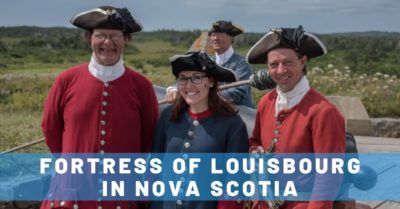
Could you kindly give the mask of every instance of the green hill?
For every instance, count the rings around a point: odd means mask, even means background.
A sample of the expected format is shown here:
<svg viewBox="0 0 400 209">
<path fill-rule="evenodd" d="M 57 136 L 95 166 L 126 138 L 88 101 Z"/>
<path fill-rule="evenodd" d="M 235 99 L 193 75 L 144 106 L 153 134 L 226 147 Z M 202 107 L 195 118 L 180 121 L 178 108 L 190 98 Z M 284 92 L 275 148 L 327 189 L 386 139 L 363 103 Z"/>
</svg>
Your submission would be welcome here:
<svg viewBox="0 0 400 209">
<path fill-rule="evenodd" d="M 18 27 L 0 27 L 0 70 L 5 68 L 10 69 L 19 68 L 21 64 L 26 65 L 30 63 L 34 65 L 47 64 L 64 64 L 81 62 L 87 59 L 87 54 L 89 51 L 87 44 L 83 43 L 82 32 L 78 29 L 57 27 L 49 28 L 23 26 Z M 315 60 L 310 64 L 320 66 L 326 66 L 329 64 L 333 64 L 338 67 L 343 67 L 347 66 L 354 72 L 372 74 L 377 72 L 400 76 L 400 33 L 382 32 L 373 31 L 369 32 L 363 32 L 324 34 L 318 35 L 325 44 L 329 52 L 328 55 Z M 200 31 L 188 31 L 160 30 L 159 31 L 143 32 L 135 34 L 133 43 L 127 48 L 127 53 L 139 54 L 137 43 L 147 43 L 163 41 L 178 49 L 184 49 L 179 53 L 183 53 L 191 44 L 200 33 Z M 234 45 L 241 54 L 245 54 L 250 47 L 265 34 L 257 33 L 247 33 L 236 38 Z M 149 62 L 168 64 L 168 60 L 156 60 L 149 55 L 146 55 L 143 60 L 135 60 L 141 63 Z M 164 50 L 164 56 L 161 58 L 167 58 L 174 54 Z"/>
</svg>

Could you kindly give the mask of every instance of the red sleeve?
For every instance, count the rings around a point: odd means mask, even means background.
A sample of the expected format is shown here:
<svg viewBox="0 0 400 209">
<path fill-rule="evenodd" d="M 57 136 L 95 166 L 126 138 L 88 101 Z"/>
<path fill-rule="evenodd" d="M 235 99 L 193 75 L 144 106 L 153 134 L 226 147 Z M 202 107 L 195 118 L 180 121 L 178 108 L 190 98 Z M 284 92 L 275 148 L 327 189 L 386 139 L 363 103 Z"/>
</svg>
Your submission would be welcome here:
<svg viewBox="0 0 400 209">
<path fill-rule="evenodd" d="M 63 121 L 63 114 L 64 108 L 62 104 L 62 101 L 64 93 L 64 83 L 61 77 L 62 76 L 58 76 L 50 90 L 50 91 L 45 102 L 43 115 L 42 120 L 42 131 L 44 135 L 46 143 L 48 147 L 52 153 L 60 153 L 62 150 L 62 136 L 64 124 Z"/>
<path fill-rule="evenodd" d="M 242 209 L 243 207 L 243 202 L 242 200 L 239 204 L 238 201 L 218 201 L 218 204 L 217 209 Z"/>
<path fill-rule="evenodd" d="M 141 126 L 142 128 L 142 152 L 151 152 L 153 135 L 159 116 L 159 108 L 157 98 L 155 94 L 154 89 L 151 83 L 146 81 L 144 86 L 143 84 L 143 89 L 148 89 L 148 91 L 143 91 L 143 97 L 144 103 L 143 101 L 142 122 Z"/>
<path fill-rule="evenodd" d="M 314 118 L 312 124 L 312 133 L 314 153 L 345 153 L 345 122 L 343 117 L 337 109 L 333 106 L 329 106 L 329 107 L 319 111 Z"/>
<path fill-rule="evenodd" d="M 334 107 L 330 107 L 319 112 L 312 124 L 313 130 L 313 141 L 314 149 L 315 153 L 345 153 L 345 124 L 344 119 L 338 110 Z M 329 177 L 318 177 L 318 175 L 315 177 L 314 186 L 312 193 L 319 194 L 323 193 L 325 191 L 329 191 L 330 194 L 334 194 L 339 191 L 342 179 L 341 175 L 334 176 L 333 174 Z M 310 209 L 318 209 L 333 208 L 333 201 L 310 201 L 307 208 Z M 337 185 L 336 188 L 331 185 Z M 325 181 L 329 181 L 328 185 Z M 335 181 L 336 183 L 331 182 Z"/>
<path fill-rule="evenodd" d="M 250 150 L 249 148 L 250 153 L 251 151 L 259 146 L 262 146 L 261 131 L 261 127 L 260 129 L 261 123 L 261 117 L 263 117 L 261 113 L 262 113 L 262 110 L 265 106 L 266 105 L 263 98 L 265 98 L 265 95 L 260 101 L 260 102 L 257 109 L 255 122 L 254 125 L 251 137 L 250 136 L 249 142 Z"/>
</svg>

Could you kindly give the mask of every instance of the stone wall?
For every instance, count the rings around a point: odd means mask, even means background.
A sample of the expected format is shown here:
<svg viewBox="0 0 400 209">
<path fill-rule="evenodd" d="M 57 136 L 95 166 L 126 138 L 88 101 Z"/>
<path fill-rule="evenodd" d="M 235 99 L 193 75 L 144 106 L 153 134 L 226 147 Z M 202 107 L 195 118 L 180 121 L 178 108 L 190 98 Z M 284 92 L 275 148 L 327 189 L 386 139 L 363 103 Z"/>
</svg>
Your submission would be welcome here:
<svg viewBox="0 0 400 209">
<path fill-rule="evenodd" d="M 373 135 L 376 136 L 383 137 L 387 137 L 400 138 L 400 119 L 386 118 L 370 118 L 373 129 Z"/>
</svg>

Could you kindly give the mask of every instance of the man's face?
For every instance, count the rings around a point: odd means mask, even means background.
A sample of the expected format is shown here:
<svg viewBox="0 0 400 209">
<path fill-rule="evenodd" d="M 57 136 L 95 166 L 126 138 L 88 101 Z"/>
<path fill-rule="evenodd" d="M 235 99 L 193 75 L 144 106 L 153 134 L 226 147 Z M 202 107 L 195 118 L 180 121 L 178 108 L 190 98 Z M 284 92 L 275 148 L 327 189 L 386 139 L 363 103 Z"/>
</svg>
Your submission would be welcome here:
<svg viewBox="0 0 400 209">
<path fill-rule="evenodd" d="M 287 92 L 293 89 L 300 80 L 303 74 L 303 70 L 305 65 L 307 61 L 307 57 L 303 55 L 300 59 L 293 49 L 283 48 L 278 48 L 270 51 L 267 55 L 267 65 L 271 78 L 276 82 L 279 87 L 283 92 Z"/>
<path fill-rule="evenodd" d="M 228 50 L 232 43 L 233 37 L 225 33 L 216 32 L 212 32 L 214 33 L 211 33 L 211 40 L 212 46 L 214 49 L 218 54 L 222 54 Z"/>
<path fill-rule="evenodd" d="M 94 29 L 90 39 L 91 47 L 96 59 L 101 65 L 108 66 L 114 65 L 120 58 L 127 41 L 124 36 L 122 31 L 118 30 L 108 29 Z"/>
</svg>

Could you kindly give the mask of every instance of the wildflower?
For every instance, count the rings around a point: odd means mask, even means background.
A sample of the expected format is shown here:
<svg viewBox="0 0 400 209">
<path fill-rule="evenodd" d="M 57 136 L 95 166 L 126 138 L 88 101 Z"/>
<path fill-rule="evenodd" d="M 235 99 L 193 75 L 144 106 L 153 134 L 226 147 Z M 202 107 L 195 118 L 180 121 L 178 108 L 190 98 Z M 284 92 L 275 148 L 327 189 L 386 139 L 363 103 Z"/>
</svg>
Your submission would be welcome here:
<svg viewBox="0 0 400 209">
<path fill-rule="evenodd" d="M 314 74 L 319 72 L 322 70 L 318 67 L 314 67 L 313 69 L 312 67 L 311 74 Z"/>
<path fill-rule="evenodd" d="M 336 76 L 341 75 L 341 73 L 336 67 L 333 71 L 334 75 Z"/>
<path fill-rule="evenodd" d="M 390 75 L 386 74 L 385 74 L 382 76 L 386 79 L 390 78 Z"/>
<path fill-rule="evenodd" d="M 374 82 L 378 81 L 379 79 L 376 77 L 375 77 L 371 80 Z"/>
<path fill-rule="evenodd" d="M 327 68 L 330 69 L 334 68 L 334 65 L 332 64 L 328 64 Z"/>
</svg>

